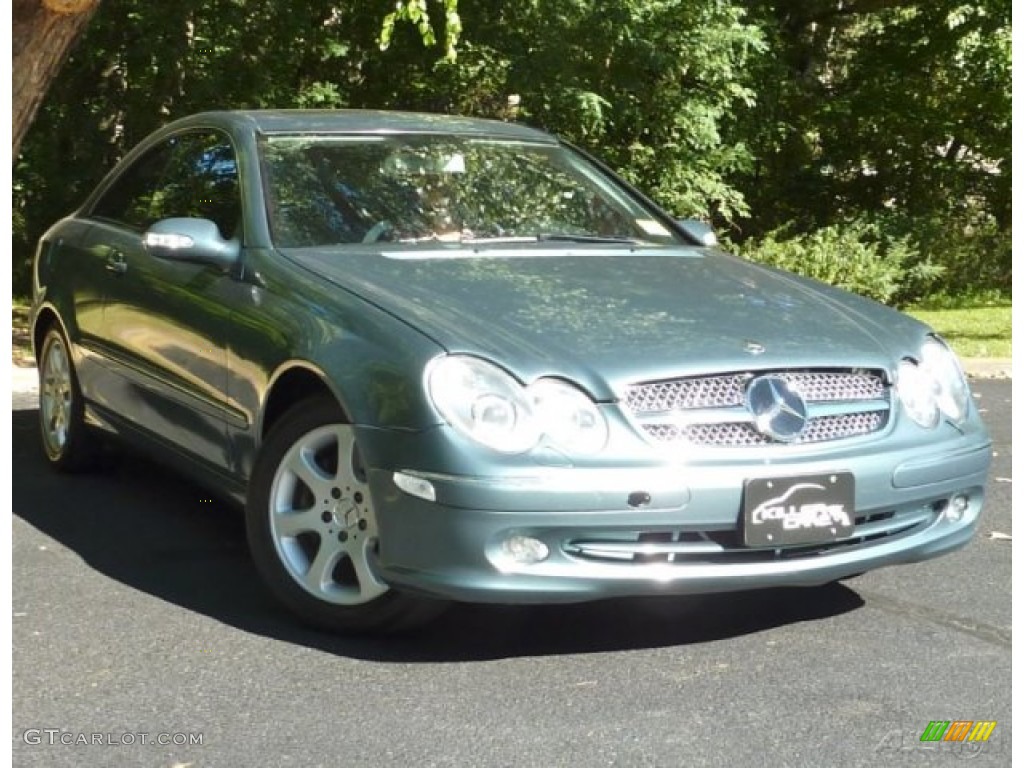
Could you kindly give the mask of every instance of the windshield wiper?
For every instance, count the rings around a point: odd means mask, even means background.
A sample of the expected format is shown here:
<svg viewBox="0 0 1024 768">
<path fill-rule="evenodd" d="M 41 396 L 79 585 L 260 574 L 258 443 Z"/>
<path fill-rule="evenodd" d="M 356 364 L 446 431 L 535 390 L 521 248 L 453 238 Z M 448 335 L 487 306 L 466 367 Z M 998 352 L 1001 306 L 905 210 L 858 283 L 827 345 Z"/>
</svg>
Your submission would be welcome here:
<svg viewBox="0 0 1024 768">
<path fill-rule="evenodd" d="M 538 242 L 553 241 L 559 241 L 583 243 L 616 244 L 644 245 L 645 241 L 636 238 L 625 236 L 580 234 L 562 233 L 539 233 L 536 237 Z"/>
<path fill-rule="evenodd" d="M 474 245 L 483 244 L 517 244 L 532 243 L 537 241 L 536 236 L 518 236 L 520 235 L 504 236 L 497 235 L 493 236 L 482 236 L 464 237 L 460 242 L 464 244 Z"/>
</svg>

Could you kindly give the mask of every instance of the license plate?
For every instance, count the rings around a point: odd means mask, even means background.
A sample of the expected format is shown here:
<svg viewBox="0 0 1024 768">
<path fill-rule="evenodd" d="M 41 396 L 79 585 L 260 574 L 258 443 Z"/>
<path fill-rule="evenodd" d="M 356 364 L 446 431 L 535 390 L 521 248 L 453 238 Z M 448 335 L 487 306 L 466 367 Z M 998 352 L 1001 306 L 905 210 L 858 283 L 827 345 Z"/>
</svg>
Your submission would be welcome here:
<svg viewBox="0 0 1024 768">
<path fill-rule="evenodd" d="M 747 547 L 779 547 L 827 543 L 852 536 L 854 528 L 854 478 L 852 473 L 831 473 L 827 474 L 779 478 L 761 478 L 747 480 L 744 487 L 743 520 L 744 542 Z"/>
</svg>

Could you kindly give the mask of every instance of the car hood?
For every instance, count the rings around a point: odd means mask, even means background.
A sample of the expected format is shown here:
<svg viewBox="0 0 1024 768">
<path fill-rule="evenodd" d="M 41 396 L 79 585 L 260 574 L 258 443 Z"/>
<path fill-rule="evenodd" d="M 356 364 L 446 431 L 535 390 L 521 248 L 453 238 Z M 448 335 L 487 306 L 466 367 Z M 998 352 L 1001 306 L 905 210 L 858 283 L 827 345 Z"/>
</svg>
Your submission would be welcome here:
<svg viewBox="0 0 1024 768">
<path fill-rule="evenodd" d="M 550 374 L 577 381 L 599 399 L 614 399 L 629 382 L 720 371 L 829 366 L 892 368 L 901 356 L 913 353 L 928 330 L 917 321 L 869 300 L 706 248 L 644 249 L 580 247 L 467 252 L 463 250 L 355 252 L 342 249 L 289 249 L 285 256 L 395 315 L 451 351 L 479 355 L 499 363 L 525 381 Z"/>
</svg>

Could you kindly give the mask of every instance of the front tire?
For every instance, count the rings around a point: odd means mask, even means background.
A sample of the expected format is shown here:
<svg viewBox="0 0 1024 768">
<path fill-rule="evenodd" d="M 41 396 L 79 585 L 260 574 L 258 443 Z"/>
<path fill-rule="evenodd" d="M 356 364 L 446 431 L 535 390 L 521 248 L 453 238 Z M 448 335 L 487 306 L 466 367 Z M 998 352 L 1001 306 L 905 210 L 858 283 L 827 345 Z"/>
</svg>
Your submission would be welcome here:
<svg viewBox="0 0 1024 768">
<path fill-rule="evenodd" d="M 341 409 L 333 399 L 323 397 L 304 401 L 292 407 L 272 428 L 256 460 L 246 508 L 247 533 L 254 562 L 273 593 L 296 615 L 316 626 L 342 632 L 387 631 L 410 628 L 431 619 L 444 604 L 394 591 L 376 573 L 376 556 L 379 544 L 375 506 L 353 427 L 346 423 Z"/>
</svg>

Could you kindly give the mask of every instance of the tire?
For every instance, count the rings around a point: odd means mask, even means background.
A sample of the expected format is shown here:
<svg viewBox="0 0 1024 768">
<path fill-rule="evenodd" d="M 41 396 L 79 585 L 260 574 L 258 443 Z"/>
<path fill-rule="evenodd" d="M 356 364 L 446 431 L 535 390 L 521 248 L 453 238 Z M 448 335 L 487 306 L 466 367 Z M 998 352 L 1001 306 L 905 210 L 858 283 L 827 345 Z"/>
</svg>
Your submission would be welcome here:
<svg viewBox="0 0 1024 768">
<path fill-rule="evenodd" d="M 84 421 L 84 403 L 66 336 L 54 325 L 48 329 L 44 339 L 38 365 L 39 379 L 39 421 L 42 447 L 50 465 L 61 472 L 74 472 L 90 468 L 96 463 L 99 446 Z"/>
<path fill-rule="evenodd" d="M 443 609 L 445 603 L 394 591 L 376 575 L 374 568 L 379 543 L 374 505 L 353 430 L 333 398 L 319 397 L 300 402 L 285 413 L 272 428 L 256 460 L 246 506 L 247 536 L 255 565 L 274 595 L 305 622 L 336 632 L 387 632 L 407 629 L 429 621 Z"/>
</svg>

